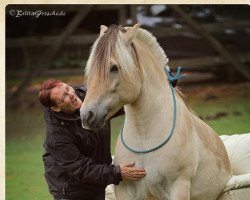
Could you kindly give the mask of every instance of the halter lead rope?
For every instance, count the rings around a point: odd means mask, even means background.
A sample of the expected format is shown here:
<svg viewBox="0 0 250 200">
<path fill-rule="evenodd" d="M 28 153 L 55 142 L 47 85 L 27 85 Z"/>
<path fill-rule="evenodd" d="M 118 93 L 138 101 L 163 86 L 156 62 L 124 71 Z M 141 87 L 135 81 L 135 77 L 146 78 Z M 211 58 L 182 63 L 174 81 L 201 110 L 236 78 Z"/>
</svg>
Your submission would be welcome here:
<svg viewBox="0 0 250 200">
<path fill-rule="evenodd" d="M 173 99 L 174 108 L 173 111 L 173 115 L 174 117 L 172 127 L 170 133 L 164 142 L 163 142 L 159 145 L 155 147 L 145 150 L 137 150 L 130 147 L 126 144 L 123 137 L 123 134 L 124 122 L 120 132 L 121 137 L 121 141 L 124 146 L 130 151 L 134 153 L 148 153 L 156 150 L 160 148 L 166 144 L 169 141 L 173 134 L 175 129 L 176 121 L 176 99 L 174 91 L 174 89 L 171 83 L 174 81 L 179 80 L 185 77 L 186 76 L 185 74 L 181 75 L 180 74 L 181 67 L 178 67 L 178 69 L 176 75 L 170 74 L 166 67 L 164 67 L 165 72 L 167 76 L 167 78 L 170 84 L 169 84 L 170 86 Z"/>
<path fill-rule="evenodd" d="M 180 75 L 181 67 L 178 67 L 176 75 L 173 75 L 171 72 L 170 74 L 166 67 L 164 67 L 164 69 L 168 77 L 168 79 L 171 83 L 175 81 L 177 81 L 186 77 L 186 75 L 184 74 Z"/>
</svg>

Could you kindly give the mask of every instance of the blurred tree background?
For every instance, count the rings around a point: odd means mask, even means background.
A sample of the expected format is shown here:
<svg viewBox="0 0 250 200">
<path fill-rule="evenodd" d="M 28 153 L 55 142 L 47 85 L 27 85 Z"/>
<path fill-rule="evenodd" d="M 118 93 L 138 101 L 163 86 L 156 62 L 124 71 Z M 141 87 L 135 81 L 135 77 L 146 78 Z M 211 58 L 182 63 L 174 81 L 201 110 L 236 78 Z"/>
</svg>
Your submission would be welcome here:
<svg viewBox="0 0 250 200">
<path fill-rule="evenodd" d="M 220 134 L 228 134 L 249 132 L 250 128 L 250 86 L 249 82 L 250 48 L 250 10 L 249 5 L 109 5 L 31 5 L 7 5 L 6 10 L 6 195 L 8 200 L 38 200 L 51 199 L 43 175 L 43 169 L 42 158 L 45 127 L 42 110 L 37 97 L 41 83 L 48 78 L 58 79 L 75 84 L 84 84 L 84 68 L 92 44 L 98 36 L 100 25 L 120 24 L 126 27 L 140 22 L 141 27 L 151 32 L 156 38 L 165 51 L 170 60 L 169 65 L 174 72 L 179 65 L 188 76 L 179 84 L 189 103 L 198 115 Z M 114 147 L 119 128 L 123 118 L 112 121 L 112 152 Z"/>
</svg>

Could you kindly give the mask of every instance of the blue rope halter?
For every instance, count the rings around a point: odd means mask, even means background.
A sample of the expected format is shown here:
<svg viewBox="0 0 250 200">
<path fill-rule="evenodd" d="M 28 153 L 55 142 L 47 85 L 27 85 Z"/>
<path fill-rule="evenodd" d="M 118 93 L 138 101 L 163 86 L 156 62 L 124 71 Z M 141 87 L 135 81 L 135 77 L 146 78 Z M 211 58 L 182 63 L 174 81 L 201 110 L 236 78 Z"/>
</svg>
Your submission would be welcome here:
<svg viewBox="0 0 250 200">
<path fill-rule="evenodd" d="M 143 150 L 137 150 L 130 147 L 126 144 L 123 137 L 123 134 L 124 122 L 120 132 L 121 137 L 121 141 L 124 146 L 130 151 L 134 153 L 148 153 L 156 150 L 160 148 L 166 144 L 169 141 L 173 134 L 175 129 L 176 123 L 176 99 L 173 86 L 172 87 L 172 82 L 177 80 L 182 79 L 186 76 L 185 74 L 181 75 L 180 74 L 181 67 L 178 67 L 178 69 L 176 75 L 170 75 L 170 74 L 166 67 L 164 67 L 165 72 L 167 76 L 167 78 L 170 84 L 171 91 L 173 98 L 174 109 L 173 110 L 174 117 L 172 127 L 170 133 L 164 142 L 163 142 L 159 145 L 155 147 L 149 149 Z"/>
</svg>

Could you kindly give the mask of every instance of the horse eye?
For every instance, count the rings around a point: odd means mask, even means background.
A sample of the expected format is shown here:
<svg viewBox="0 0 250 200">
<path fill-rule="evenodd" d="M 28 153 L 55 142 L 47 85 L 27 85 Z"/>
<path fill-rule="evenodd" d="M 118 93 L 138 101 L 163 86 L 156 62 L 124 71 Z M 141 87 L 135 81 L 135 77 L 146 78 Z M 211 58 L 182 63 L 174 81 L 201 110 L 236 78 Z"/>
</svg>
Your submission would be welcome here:
<svg viewBox="0 0 250 200">
<path fill-rule="evenodd" d="M 111 72 L 118 72 L 119 69 L 117 65 L 112 65 L 110 71 Z"/>
</svg>

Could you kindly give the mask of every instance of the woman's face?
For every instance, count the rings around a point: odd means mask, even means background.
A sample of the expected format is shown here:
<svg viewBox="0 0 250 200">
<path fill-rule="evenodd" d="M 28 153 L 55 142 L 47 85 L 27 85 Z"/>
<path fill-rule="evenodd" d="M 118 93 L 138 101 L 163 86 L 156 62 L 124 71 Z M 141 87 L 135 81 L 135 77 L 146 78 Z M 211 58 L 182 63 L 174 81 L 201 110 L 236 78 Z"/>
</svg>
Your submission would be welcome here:
<svg viewBox="0 0 250 200">
<path fill-rule="evenodd" d="M 53 111 L 60 112 L 60 111 L 68 113 L 72 113 L 74 112 L 81 107 L 82 103 L 82 102 L 76 94 L 74 89 L 70 86 L 67 84 L 63 83 L 56 87 L 51 90 L 50 98 L 57 104 L 51 108 Z"/>
</svg>

